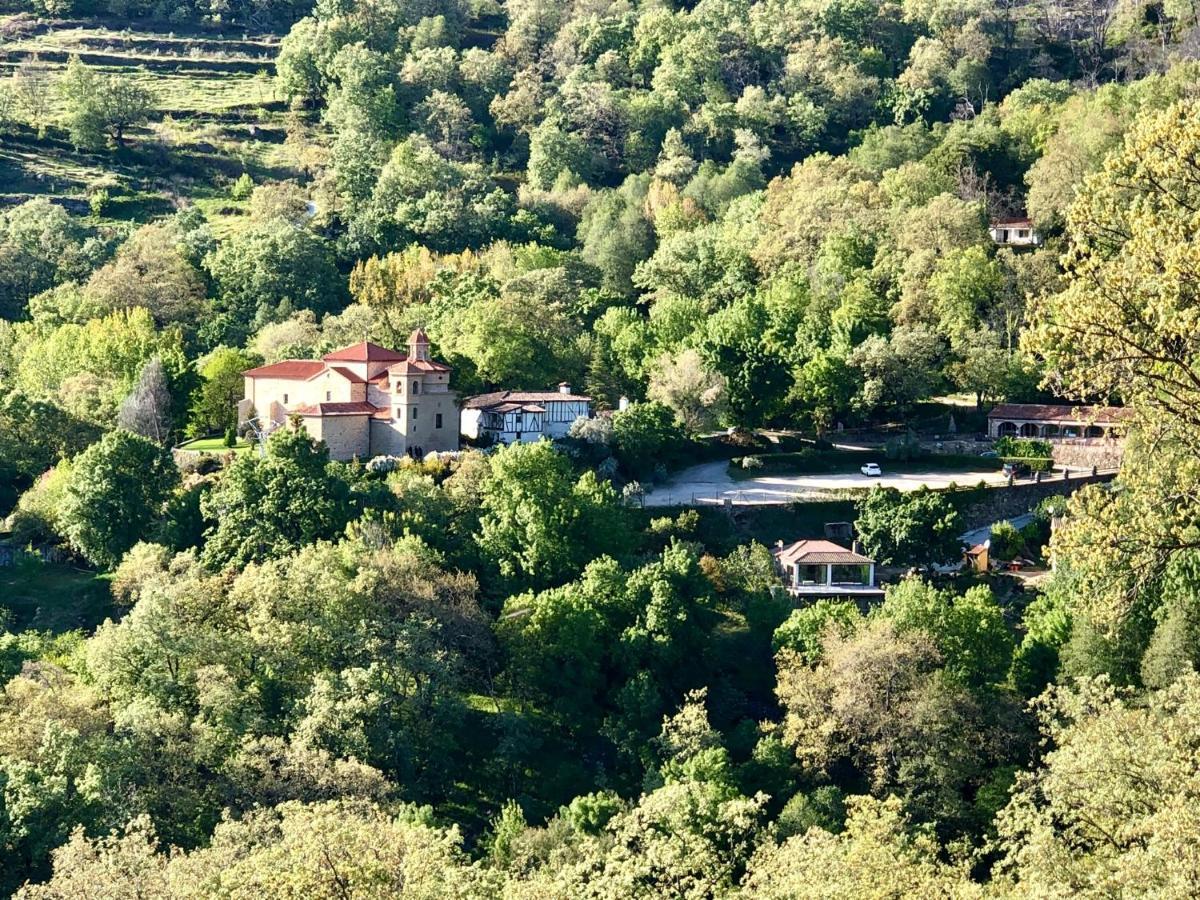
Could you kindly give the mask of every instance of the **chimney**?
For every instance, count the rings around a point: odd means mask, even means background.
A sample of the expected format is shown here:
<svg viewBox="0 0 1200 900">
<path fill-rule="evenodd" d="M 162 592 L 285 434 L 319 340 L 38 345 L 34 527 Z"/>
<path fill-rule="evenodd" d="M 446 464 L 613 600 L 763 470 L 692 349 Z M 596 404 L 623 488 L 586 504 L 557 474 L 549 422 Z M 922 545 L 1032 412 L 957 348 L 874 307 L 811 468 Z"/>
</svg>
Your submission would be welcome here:
<svg viewBox="0 0 1200 900">
<path fill-rule="evenodd" d="M 863 554 L 863 548 L 860 540 L 855 539 L 852 543 L 852 547 L 851 549 L 853 553 L 861 555 Z"/>
<path fill-rule="evenodd" d="M 571 385 L 566 382 L 560 382 L 558 385 L 558 393 L 566 395 L 571 393 Z"/>
<path fill-rule="evenodd" d="M 784 540 L 776 540 L 775 545 L 778 550 L 782 550 L 784 547 Z"/>
<path fill-rule="evenodd" d="M 630 404 L 629 398 L 623 395 L 619 398 L 618 405 L 618 411 L 624 411 L 628 409 Z"/>
</svg>

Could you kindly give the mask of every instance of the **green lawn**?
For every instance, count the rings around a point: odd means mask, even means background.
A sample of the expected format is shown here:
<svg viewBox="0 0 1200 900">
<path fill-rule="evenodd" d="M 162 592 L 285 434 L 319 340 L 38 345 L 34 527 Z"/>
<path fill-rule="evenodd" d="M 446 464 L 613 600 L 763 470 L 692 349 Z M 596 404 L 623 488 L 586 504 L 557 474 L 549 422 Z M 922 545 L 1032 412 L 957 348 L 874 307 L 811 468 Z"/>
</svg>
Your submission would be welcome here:
<svg viewBox="0 0 1200 900">
<path fill-rule="evenodd" d="M 53 564 L 31 560 L 0 568 L 0 606 L 9 613 L 8 630 L 15 632 L 34 630 L 58 634 L 78 629 L 90 632 L 107 617 L 111 616 L 113 609 L 108 579 L 93 572 L 64 564 Z"/>
<path fill-rule="evenodd" d="M 62 119 L 63 100 L 52 91 L 46 132 L 39 136 L 29 122 L 8 123 L 0 140 L 0 200 L 14 204 L 35 196 L 49 196 L 86 215 L 91 186 L 105 185 L 112 199 L 101 221 L 147 221 L 173 212 L 180 196 L 205 203 L 204 210 L 222 235 L 244 222 L 244 208 L 229 198 L 229 185 L 244 172 L 258 182 L 298 177 L 293 150 L 284 144 L 290 114 L 272 79 L 280 35 L 246 37 L 244 33 L 181 35 L 165 30 L 121 30 L 53 22 L 15 28 L 0 59 L 0 79 L 7 78 L 15 66 L 36 54 L 53 80 L 74 53 L 99 72 L 144 85 L 156 95 L 156 110 L 147 124 L 130 130 L 125 148 L 85 152 L 72 147 Z M 0 29 L 12 18 L 0 16 Z"/>
<path fill-rule="evenodd" d="M 178 449 L 182 450 L 207 453 L 245 452 L 251 449 L 253 445 L 245 440 L 239 440 L 233 448 L 226 447 L 223 437 L 214 436 L 192 440 L 180 445 Z"/>
</svg>

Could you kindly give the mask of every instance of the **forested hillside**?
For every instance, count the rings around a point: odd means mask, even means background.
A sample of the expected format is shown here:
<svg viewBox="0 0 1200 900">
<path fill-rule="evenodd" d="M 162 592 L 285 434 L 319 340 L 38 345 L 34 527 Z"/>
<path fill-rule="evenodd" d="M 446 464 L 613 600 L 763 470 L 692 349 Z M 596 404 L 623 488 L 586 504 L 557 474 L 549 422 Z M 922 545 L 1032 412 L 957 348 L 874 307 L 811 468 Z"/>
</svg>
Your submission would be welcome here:
<svg viewBox="0 0 1200 900">
<path fill-rule="evenodd" d="M 1200 10 L 1184 0 L 828 0 L 151 2 L 139 0 L 2 0 L 0 29 L 0 894 L 26 898 L 177 897 L 765 898 L 895 896 L 1193 896 L 1200 879 L 1200 566 L 1200 62 Z M 783 590 L 771 555 L 737 517 L 638 505 L 675 468 L 786 445 L 812 462 L 844 428 L 891 434 L 894 459 L 920 452 L 918 434 L 977 431 L 997 401 L 1123 405 L 1128 429 L 1120 476 L 1042 504 L 1011 542 L 1054 567 L 1036 587 L 1002 575 L 934 572 L 959 553 L 962 502 L 952 491 L 839 496 L 871 553 L 900 572 L 871 610 L 847 600 L 797 605 Z M 401 350 L 420 326 L 461 394 L 574 385 L 604 414 L 575 422 L 565 440 L 339 463 L 295 421 L 258 442 L 237 419 L 246 369 L 368 341 Z M 1035 247 L 997 246 L 988 225 L 1028 215 L 1041 240 Z M 796 505 L 770 520 L 784 538 L 821 515 Z"/>
</svg>

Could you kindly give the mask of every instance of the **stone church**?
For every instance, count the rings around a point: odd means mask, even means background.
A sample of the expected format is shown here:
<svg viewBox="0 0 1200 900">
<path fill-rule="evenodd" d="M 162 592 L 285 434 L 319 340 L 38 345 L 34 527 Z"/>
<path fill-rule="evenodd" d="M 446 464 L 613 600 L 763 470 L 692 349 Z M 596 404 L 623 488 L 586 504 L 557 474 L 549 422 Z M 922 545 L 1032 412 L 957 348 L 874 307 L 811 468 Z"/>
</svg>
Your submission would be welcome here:
<svg viewBox="0 0 1200 900">
<path fill-rule="evenodd" d="M 428 337 L 419 327 L 410 337 L 407 355 L 366 341 L 327 354 L 320 360 L 287 360 L 245 371 L 245 397 L 239 404 L 239 423 L 257 417 L 260 426 L 271 430 L 297 415 L 310 435 L 326 444 L 333 460 L 367 459 L 379 455 L 409 455 L 419 458 L 430 452 L 459 449 L 459 413 L 457 396 L 450 388 L 450 367 L 431 358 Z"/>
</svg>

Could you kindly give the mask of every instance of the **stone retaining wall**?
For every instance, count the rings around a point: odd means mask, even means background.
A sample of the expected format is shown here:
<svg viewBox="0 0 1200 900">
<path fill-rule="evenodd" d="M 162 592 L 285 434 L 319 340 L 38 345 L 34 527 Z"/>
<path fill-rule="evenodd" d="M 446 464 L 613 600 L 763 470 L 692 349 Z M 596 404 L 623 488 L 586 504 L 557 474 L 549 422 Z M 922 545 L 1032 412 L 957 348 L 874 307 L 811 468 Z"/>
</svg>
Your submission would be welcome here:
<svg viewBox="0 0 1200 900">
<path fill-rule="evenodd" d="M 1109 439 L 1081 439 L 1077 440 L 1061 440 L 1053 442 L 1053 457 L 1056 464 L 1076 467 L 1110 469 L 1118 468 L 1121 461 L 1123 446 L 1122 442 Z"/>
<path fill-rule="evenodd" d="M 1086 484 L 1110 482 L 1116 477 L 1114 473 L 1094 475 L 1082 475 L 1065 480 L 1057 479 L 1040 483 L 1020 482 L 1012 485 L 988 488 L 981 499 L 962 508 L 962 526 L 964 531 L 984 527 L 1005 519 L 1010 519 L 1028 512 L 1038 505 L 1045 497 L 1058 496 L 1068 496 Z"/>
</svg>

